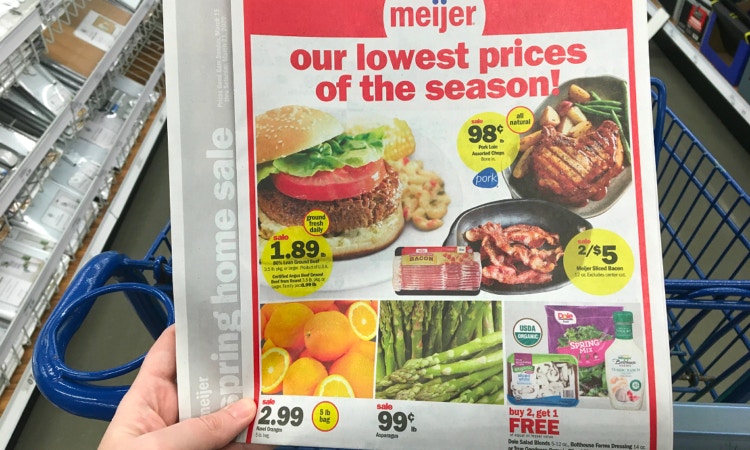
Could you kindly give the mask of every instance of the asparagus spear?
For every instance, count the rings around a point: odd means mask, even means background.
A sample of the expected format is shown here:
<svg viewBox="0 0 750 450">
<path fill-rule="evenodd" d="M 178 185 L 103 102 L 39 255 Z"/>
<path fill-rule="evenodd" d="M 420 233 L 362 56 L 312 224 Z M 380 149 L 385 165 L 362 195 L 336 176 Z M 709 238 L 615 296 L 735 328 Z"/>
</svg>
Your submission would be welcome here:
<svg viewBox="0 0 750 450">
<path fill-rule="evenodd" d="M 434 352 L 431 346 L 431 336 L 434 332 L 432 325 L 432 314 L 434 310 L 433 303 L 434 305 L 435 301 L 424 301 L 424 317 L 422 323 L 422 328 L 423 332 L 422 339 L 423 347 L 422 354 L 430 354 Z"/>
<path fill-rule="evenodd" d="M 425 386 L 439 384 L 448 379 L 446 378 L 437 377 L 424 383 L 407 383 L 395 384 L 384 389 L 376 391 L 376 398 L 399 399 L 414 400 L 415 394 Z"/>
<path fill-rule="evenodd" d="M 439 364 L 443 364 L 458 361 L 462 359 L 466 359 L 484 350 L 499 346 L 503 341 L 503 336 L 502 332 L 497 332 L 473 340 L 463 345 L 417 359 L 410 360 L 405 364 L 404 369 L 421 369 Z"/>
<path fill-rule="evenodd" d="M 501 372 L 488 378 L 478 385 L 470 389 L 464 391 L 453 401 L 464 403 L 475 403 L 482 397 L 486 395 L 490 395 L 496 392 L 503 387 L 503 376 Z"/>
<path fill-rule="evenodd" d="M 439 376 L 445 376 L 471 373 L 475 371 L 483 369 L 490 365 L 498 365 L 502 366 L 503 360 L 503 350 L 499 349 L 489 354 L 445 364 L 438 364 L 422 369 L 415 371 L 423 378 L 430 379 Z"/>
<path fill-rule="evenodd" d="M 392 323 L 394 338 L 394 351 L 396 364 L 396 368 L 401 368 L 406 361 L 406 350 L 404 332 L 404 323 L 400 301 L 391 301 Z"/>
<path fill-rule="evenodd" d="M 504 389 L 500 389 L 494 393 L 486 395 L 478 399 L 475 403 L 482 404 L 496 404 L 500 405 L 504 404 Z"/>
<path fill-rule="evenodd" d="M 451 347 L 455 347 L 470 341 L 482 319 L 485 311 L 489 305 L 486 301 L 476 301 L 469 304 L 467 310 L 462 318 L 460 323 L 451 340 Z"/>
<path fill-rule="evenodd" d="M 412 367 L 405 366 L 400 369 L 393 372 L 389 376 L 378 381 L 375 386 L 379 389 L 382 389 L 396 383 L 412 383 L 421 382 L 442 376 L 460 375 L 469 374 L 486 368 L 492 366 L 502 365 L 503 361 L 503 352 L 501 348 L 491 353 L 470 359 L 463 360 L 447 363 L 440 363 L 427 367 L 419 369 Z"/>
<path fill-rule="evenodd" d="M 442 342 L 442 348 L 451 348 L 451 340 L 459 324 L 461 315 L 461 304 L 465 302 L 449 302 L 447 306 L 448 308 L 443 319 Z"/>
<path fill-rule="evenodd" d="M 376 350 L 376 379 L 382 379 L 386 374 L 386 370 L 385 363 L 384 352 L 381 345 L 377 345 Z"/>
<path fill-rule="evenodd" d="M 493 301 L 492 307 L 493 311 L 494 331 L 498 331 L 502 330 L 502 301 Z"/>
<path fill-rule="evenodd" d="M 402 367 L 390 373 L 384 378 L 378 380 L 376 385 L 377 389 L 383 389 L 394 384 L 401 383 L 415 382 L 420 378 L 416 371 L 434 366 L 445 365 L 455 362 L 459 362 L 463 359 L 469 358 L 485 350 L 501 348 L 502 341 L 503 337 L 502 332 L 496 332 L 469 342 L 461 346 L 438 353 L 417 359 L 411 359 Z M 485 359 L 494 352 L 491 351 L 487 354 L 481 356 Z"/>
<path fill-rule="evenodd" d="M 445 302 L 441 301 L 435 301 L 433 304 L 433 308 L 432 319 L 428 326 L 430 330 L 429 345 L 428 344 L 429 350 L 424 353 L 428 355 L 442 351 L 443 348 L 442 343 L 442 327 L 443 309 Z"/>
<path fill-rule="evenodd" d="M 380 302 L 380 320 L 379 324 L 380 330 L 380 346 L 383 352 L 383 360 L 385 376 L 388 375 L 396 369 L 396 360 L 395 360 L 392 323 L 392 317 L 391 302 Z"/>
<path fill-rule="evenodd" d="M 412 313 L 415 301 L 408 300 L 400 301 L 400 306 L 402 315 L 402 319 L 404 326 L 404 337 L 405 359 L 406 360 L 410 359 L 412 347 L 411 340 L 413 323 L 412 322 Z"/>
<path fill-rule="evenodd" d="M 425 303 L 422 301 L 416 301 L 412 310 L 411 348 L 411 358 L 421 358 L 423 353 L 423 321 L 425 314 Z"/>
<path fill-rule="evenodd" d="M 488 303 L 488 307 L 485 310 L 482 320 L 482 335 L 491 333 L 495 331 L 493 313 L 493 308 Z"/>
<path fill-rule="evenodd" d="M 448 401 L 459 395 L 464 391 L 480 384 L 485 380 L 495 375 L 503 370 L 503 364 L 501 363 L 476 371 L 471 372 L 467 375 L 459 378 L 453 379 L 437 385 L 424 387 L 417 393 L 415 398 L 418 400 L 431 401 Z"/>
<path fill-rule="evenodd" d="M 414 384 L 408 383 L 402 383 L 398 384 L 394 384 L 384 389 L 380 390 L 376 390 L 376 398 L 391 399 L 395 398 L 398 393 L 403 390 L 410 389 L 414 386 Z"/>
</svg>

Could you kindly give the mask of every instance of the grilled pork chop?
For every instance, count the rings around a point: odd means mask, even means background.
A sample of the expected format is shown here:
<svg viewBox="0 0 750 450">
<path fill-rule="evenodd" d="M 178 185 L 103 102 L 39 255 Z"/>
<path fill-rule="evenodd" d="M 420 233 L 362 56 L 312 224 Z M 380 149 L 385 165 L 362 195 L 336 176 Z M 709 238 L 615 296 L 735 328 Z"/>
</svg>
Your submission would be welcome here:
<svg viewBox="0 0 750 450">
<path fill-rule="evenodd" d="M 576 206 L 584 206 L 591 200 L 601 200 L 606 194 L 607 188 L 613 178 L 623 171 L 624 154 L 619 128 L 613 121 L 605 120 L 598 128 L 577 139 L 561 134 L 552 126 L 547 126 L 542 129 L 542 137 L 536 145 L 531 156 L 532 169 L 538 193 L 545 198 L 559 203 Z"/>
</svg>

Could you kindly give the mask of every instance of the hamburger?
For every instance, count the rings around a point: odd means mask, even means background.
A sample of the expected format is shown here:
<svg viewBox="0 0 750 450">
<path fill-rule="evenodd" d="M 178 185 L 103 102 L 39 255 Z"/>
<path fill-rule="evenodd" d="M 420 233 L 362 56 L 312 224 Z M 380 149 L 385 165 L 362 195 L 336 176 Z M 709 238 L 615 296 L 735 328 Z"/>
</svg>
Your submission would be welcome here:
<svg viewBox="0 0 750 450">
<path fill-rule="evenodd" d="M 399 236 L 405 226 L 401 200 L 402 189 L 398 173 L 383 158 L 384 127 L 380 127 L 355 134 L 345 133 L 343 125 L 331 114 L 309 107 L 291 105 L 270 110 L 255 118 L 255 142 L 258 188 L 257 194 L 260 238 L 268 239 L 285 227 L 303 225 L 305 216 L 312 210 L 321 210 L 329 217 L 329 227 L 324 235 L 332 249 L 334 259 L 345 259 L 367 255 L 387 247 Z"/>
</svg>

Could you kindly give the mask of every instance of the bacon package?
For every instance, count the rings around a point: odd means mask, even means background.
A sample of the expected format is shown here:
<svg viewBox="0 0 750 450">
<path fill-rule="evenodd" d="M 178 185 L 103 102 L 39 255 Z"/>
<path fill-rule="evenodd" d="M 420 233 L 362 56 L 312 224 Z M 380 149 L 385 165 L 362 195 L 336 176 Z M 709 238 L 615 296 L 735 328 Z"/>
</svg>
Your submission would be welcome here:
<svg viewBox="0 0 750 450">
<path fill-rule="evenodd" d="M 477 295 L 480 291 L 482 272 L 480 254 L 469 247 L 461 246 L 453 247 L 400 247 L 396 249 L 393 264 L 393 289 L 398 294 Z"/>
</svg>

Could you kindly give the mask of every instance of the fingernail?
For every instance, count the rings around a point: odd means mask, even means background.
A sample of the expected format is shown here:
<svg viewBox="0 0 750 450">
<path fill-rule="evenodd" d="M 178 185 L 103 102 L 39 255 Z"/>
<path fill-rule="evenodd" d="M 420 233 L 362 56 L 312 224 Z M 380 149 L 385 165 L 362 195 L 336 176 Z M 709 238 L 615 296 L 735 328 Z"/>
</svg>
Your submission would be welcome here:
<svg viewBox="0 0 750 450">
<path fill-rule="evenodd" d="M 253 418 L 256 412 L 256 406 L 253 400 L 245 398 L 243 398 L 231 404 L 226 407 L 227 412 L 233 417 L 238 420 L 248 420 Z"/>
</svg>

